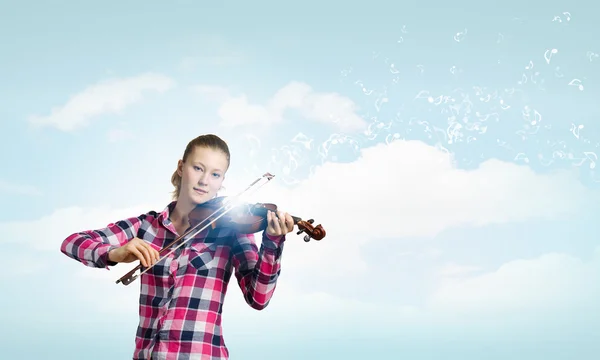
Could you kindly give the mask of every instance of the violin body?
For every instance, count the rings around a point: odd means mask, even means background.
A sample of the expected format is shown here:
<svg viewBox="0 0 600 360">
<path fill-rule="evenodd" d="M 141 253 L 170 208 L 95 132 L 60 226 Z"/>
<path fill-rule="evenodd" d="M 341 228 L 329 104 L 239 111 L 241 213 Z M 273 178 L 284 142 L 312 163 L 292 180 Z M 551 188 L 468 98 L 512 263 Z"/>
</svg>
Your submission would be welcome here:
<svg viewBox="0 0 600 360">
<path fill-rule="evenodd" d="M 217 210 L 223 206 L 223 201 L 227 197 L 217 197 L 195 207 L 189 215 L 189 225 L 192 227 L 204 221 L 216 219 L 211 226 L 213 229 L 221 227 L 226 228 L 233 228 L 239 232 L 245 234 L 250 234 L 257 233 L 266 229 L 268 225 L 267 220 L 267 211 L 271 211 L 276 213 L 278 207 L 274 204 L 265 204 L 241 205 L 219 218 L 213 215 Z M 292 216 L 296 225 L 299 219 Z"/>
</svg>

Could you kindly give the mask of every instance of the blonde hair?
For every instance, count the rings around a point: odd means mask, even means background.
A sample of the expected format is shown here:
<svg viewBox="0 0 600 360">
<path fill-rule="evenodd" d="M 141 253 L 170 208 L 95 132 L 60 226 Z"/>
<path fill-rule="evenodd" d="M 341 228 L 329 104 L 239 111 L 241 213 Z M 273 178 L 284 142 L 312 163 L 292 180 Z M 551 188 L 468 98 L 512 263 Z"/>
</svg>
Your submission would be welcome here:
<svg viewBox="0 0 600 360">
<path fill-rule="evenodd" d="M 230 155 L 229 148 L 226 142 L 219 137 L 213 134 L 204 134 L 206 135 L 201 135 L 195 138 L 188 143 L 185 149 L 182 160 L 184 163 L 195 148 L 199 147 L 203 147 L 222 151 L 226 156 L 229 167 L 230 159 Z M 179 197 L 181 185 L 181 177 L 178 173 L 176 168 L 171 178 L 171 183 L 175 188 L 173 192 L 173 199 L 175 200 Z"/>
</svg>

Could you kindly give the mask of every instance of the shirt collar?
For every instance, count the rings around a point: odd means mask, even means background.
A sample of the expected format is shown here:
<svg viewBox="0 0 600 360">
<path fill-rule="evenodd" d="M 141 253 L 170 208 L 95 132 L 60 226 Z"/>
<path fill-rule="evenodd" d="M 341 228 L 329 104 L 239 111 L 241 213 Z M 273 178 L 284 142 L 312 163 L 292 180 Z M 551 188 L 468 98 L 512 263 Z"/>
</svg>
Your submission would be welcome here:
<svg viewBox="0 0 600 360">
<path fill-rule="evenodd" d="M 171 212 L 173 211 L 176 205 L 177 201 L 171 201 L 159 214 L 159 219 L 165 227 L 170 227 L 172 224 L 170 217 Z"/>
</svg>

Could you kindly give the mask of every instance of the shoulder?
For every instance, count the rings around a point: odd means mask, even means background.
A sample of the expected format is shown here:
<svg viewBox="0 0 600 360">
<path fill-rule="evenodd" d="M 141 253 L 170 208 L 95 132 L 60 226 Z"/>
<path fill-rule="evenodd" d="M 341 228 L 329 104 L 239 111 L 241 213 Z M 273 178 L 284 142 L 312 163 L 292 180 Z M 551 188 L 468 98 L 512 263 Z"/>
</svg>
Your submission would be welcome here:
<svg viewBox="0 0 600 360">
<path fill-rule="evenodd" d="M 108 228 L 114 231 L 117 227 L 123 231 L 126 231 L 130 229 L 142 228 L 156 222 L 155 221 L 158 219 L 160 213 L 153 210 L 151 210 L 144 213 L 137 215 L 131 216 L 127 218 L 123 218 L 117 221 L 109 223 Z"/>
<path fill-rule="evenodd" d="M 143 222 L 152 222 L 158 220 L 160 220 L 164 215 L 164 213 L 153 210 L 149 210 L 148 212 L 142 213 L 135 217 L 138 221 Z"/>
</svg>

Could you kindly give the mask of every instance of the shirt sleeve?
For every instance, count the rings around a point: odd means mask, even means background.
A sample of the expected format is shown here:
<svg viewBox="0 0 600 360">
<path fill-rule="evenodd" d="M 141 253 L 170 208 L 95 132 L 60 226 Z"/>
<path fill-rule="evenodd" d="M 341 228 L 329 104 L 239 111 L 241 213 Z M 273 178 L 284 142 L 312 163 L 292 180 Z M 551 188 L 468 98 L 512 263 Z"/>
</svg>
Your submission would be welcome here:
<svg viewBox="0 0 600 360">
<path fill-rule="evenodd" d="M 248 305 L 257 310 L 262 310 L 268 305 L 275 290 L 281 267 L 281 256 L 285 239 L 285 235 L 274 237 L 267 234 L 265 229 L 262 235 L 262 243 L 259 250 L 255 243 L 253 234 L 238 234 L 237 239 L 232 250 L 233 254 L 232 259 L 236 278 L 245 300 Z"/>
<path fill-rule="evenodd" d="M 65 255 L 80 262 L 89 267 L 104 268 L 108 268 L 117 264 L 108 260 L 108 252 L 125 244 L 137 236 L 138 230 L 148 214 L 143 214 L 137 217 L 132 217 L 112 223 L 101 229 L 89 230 L 73 233 L 63 240 L 60 250 Z"/>
</svg>

